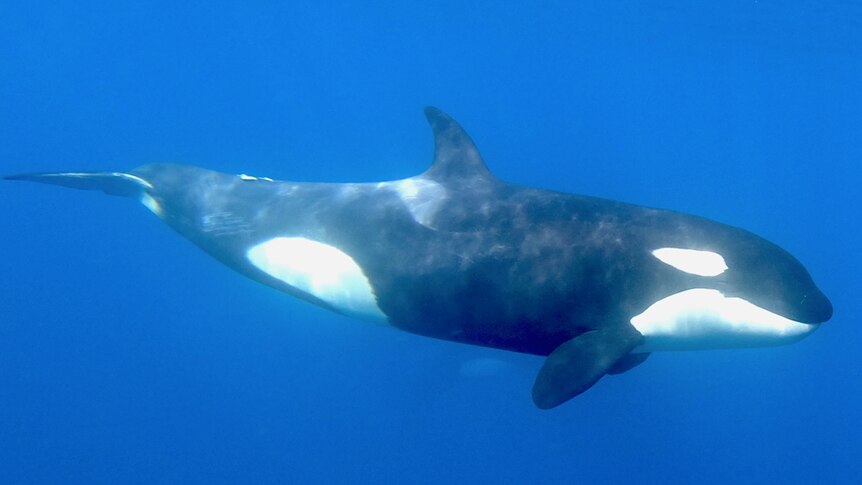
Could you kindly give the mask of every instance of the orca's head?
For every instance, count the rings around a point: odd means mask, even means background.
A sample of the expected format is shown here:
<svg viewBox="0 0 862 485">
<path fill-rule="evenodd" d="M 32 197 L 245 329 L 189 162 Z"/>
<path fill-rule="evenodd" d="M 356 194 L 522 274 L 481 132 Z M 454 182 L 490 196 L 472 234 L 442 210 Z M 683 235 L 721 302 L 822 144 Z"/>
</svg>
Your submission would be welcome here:
<svg viewBox="0 0 862 485">
<path fill-rule="evenodd" d="M 807 324 L 817 324 L 825 322 L 831 318 L 833 310 L 831 303 L 816 285 L 808 272 L 796 258 L 778 246 L 764 239 L 750 235 L 750 241 L 741 242 L 728 249 L 726 259 L 729 268 L 726 273 L 724 291 L 727 296 L 743 298 L 760 307 L 794 321 Z"/>
<path fill-rule="evenodd" d="M 807 271 L 797 259 L 773 243 L 743 230 L 717 224 L 694 238 L 686 238 L 686 244 L 662 245 L 651 250 L 659 280 L 673 281 L 671 294 L 665 294 L 631 319 L 631 323 L 646 337 L 646 346 L 655 350 L 766 346 L 794 342 L 809 334 L 832 316 L 832 304 L 815 284 Z"/>
</svg>

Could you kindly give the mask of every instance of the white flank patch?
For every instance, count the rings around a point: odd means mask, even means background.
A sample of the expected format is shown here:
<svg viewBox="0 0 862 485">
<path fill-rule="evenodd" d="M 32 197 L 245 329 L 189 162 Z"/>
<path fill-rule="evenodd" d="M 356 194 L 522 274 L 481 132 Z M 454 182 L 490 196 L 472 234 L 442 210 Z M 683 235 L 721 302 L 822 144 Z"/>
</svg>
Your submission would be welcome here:
<svg viewBox="0 0 862 485">
<path fill-rule="evenodd" d="M 433 218 L 446 195 L 445 188 L 436 182 L 420 177 L 415 177 L 396 181 L 379 183 L 378 187 L 392 189 L 397 193 L 413 216 L 416 221 L 427 227 L 432 228 Z"/>
<path fill-rule="evenodd" d="M 341 312 L 354 317 L 375 321 L 386 321 L 386 316 L 379 309 L 371 287 L 362 270 L 350 256 L 335 247 L 312 240 L 299 237 L 277 237 L 256 245 L 247 251 L 248 260 L 261 270 L 293 287 L 310 294 L 330 304 Z"/>
<path fill-rule="evenodd" d="M 676 248 L 661 248 L 653 251 L 652 254 L 661 261 L 681 271 L 701 276 L 711 277 L 719 275 L 728 269 L 725 260 L 720 254 L 710 251 Z"/>
<path fill-rule="evenodd" d="M 718 348 L 769 346 L 794 342 L 816 329 L 818 325 L 805 324 L 788 319 L 757 306 L 741 298 L 724 296 L 719 290 L 698 288 L 684 291 L 667 297 L 653 304 L 642 313 L 632 318 L 631 323 L 646 339 L 638 351 L 675 350 L 692 350 Z"/>
</svg>

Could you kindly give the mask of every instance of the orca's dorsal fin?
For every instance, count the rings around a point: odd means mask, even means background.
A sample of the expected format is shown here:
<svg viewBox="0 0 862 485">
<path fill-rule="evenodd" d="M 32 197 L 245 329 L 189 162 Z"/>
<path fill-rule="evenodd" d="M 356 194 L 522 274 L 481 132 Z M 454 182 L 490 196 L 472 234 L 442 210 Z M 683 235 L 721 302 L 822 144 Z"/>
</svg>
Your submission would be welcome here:
<svg viewBox="0 0 862 485">
<path fill-rule="evenodd" d="M 422 175 L 443 184 L 456 183 L 460 181 L 467 181 L 474 183 L 479 180 L 491 181 L 495 179 L 483 161 L 479 152 L 472 140 L 462 127 L 453 119 L 441 110 L 430 106 L 425 108 L 424 112 L 433 132 L 435 140 L 435 154 L 431 167 Z"/>
</svg>

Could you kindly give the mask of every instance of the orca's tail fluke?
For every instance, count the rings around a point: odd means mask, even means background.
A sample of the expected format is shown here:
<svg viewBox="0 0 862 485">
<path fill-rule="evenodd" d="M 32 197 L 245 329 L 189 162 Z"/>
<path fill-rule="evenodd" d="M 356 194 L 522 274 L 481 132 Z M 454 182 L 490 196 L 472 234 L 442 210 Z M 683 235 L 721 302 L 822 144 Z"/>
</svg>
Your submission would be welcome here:
<svg viewBox="0 0 862 485">
<path fill-rule="evenodd" d="M 3 177 L 7 180 L 21 180 L 55 185 L 84 190 L 100 190 L 110 195 L 121 196 L 135 198 L 140 198 L 154 187 L 146 180 L 136 175 L 120 172 L 58 172 L 56 173 L 41 173 L 19 174 Z"/>
</svg>

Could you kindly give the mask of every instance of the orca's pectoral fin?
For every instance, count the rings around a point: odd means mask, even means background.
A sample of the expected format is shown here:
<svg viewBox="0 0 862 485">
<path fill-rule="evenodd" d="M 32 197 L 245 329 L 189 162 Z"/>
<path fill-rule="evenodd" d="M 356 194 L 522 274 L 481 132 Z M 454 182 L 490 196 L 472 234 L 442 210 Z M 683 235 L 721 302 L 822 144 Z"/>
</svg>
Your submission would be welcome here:
<svg viewBox="0 0 862 485">
<path fill-rule="evenodd" d="M 541 409 L 549 409 L 559 405 L 585 391 L 597 382 L 603 375 L 616 368 L 619 361 L 624 371 L 643 361 L 646 357 L 629 364 L 624 360 L 635 347 L 641 343 L 643 336 L 632 327 L 626 325 L 618 328 L 605 328 L 586 332 L 560 345 L 548 356 L 536 379 L 532 391 L 533 402 Z"/>
<path fill-rule="evenodd" d="M 612 375 L 617 375 L 628 371 L 644 362 L 652 353 L 646 352 L 641 352 L 639 353 L 631 353 L 621 358 L 608 369 L 607 374 Z"/>
<path fill-rule="evenodd" d="M 55 185 L 84 190 L 100 190 L 110 195 L 130 197 L 139 197 L 143 191 L 153 188 L 147 180 L 132 174 L 120 172 L 59 172 L 57 173 L 38 173 L 14 175 L 3 177 L 7 180 L 22 180 Z"/>
</svg>

